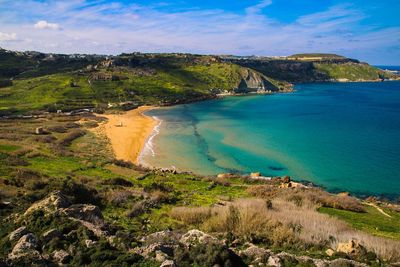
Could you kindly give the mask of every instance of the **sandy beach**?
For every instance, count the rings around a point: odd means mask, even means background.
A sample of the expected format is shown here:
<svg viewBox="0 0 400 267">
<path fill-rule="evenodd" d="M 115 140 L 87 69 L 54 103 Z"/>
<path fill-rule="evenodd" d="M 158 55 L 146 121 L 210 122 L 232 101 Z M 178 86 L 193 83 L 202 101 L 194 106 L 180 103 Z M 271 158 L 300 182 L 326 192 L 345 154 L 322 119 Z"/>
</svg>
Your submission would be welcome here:
<svg viewBox="0 0 400 267">
<path fill-rule="evenodd" d="M 128 161 L 138 164 L 138 158 L 148 139 L 157 123 L 157 121 L 150 117 L 143 114 L 144 112 L 156 108 L 151 106 L 143 106 L 133 110 L 119 114 L 112 114 L 102 115 L 100 116 L 105 117 L 109 120 L 96 129 L 98 131 L 104 133 L 110 141 L 113 150 L 117 159 Z"/>
</svg>

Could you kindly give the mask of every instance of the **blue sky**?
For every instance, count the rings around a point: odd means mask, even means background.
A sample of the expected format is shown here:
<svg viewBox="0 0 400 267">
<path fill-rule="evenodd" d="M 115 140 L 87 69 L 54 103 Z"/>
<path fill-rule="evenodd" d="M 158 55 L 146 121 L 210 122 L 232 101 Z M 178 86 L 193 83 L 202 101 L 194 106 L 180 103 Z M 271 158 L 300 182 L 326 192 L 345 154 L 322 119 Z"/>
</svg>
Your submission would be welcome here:
<svg viewBox="0 0 400 267">
<path fill-rule="evenodd" d="M 287 55 L 304 52 L 320 52 L 335 53 L 362 60 L 374 64 L 400 65 L 400 0 L 226 0 L 175 0 L 138 0 L 134 1 L 78 0 L 59 1 L 53 0 L 0 0 L 0 47 L 16 50 L 34 50 L 46 52 L 118 54 L 124 52 L 186 52 L 206 54 L 267 55 Z"/>
</svg>

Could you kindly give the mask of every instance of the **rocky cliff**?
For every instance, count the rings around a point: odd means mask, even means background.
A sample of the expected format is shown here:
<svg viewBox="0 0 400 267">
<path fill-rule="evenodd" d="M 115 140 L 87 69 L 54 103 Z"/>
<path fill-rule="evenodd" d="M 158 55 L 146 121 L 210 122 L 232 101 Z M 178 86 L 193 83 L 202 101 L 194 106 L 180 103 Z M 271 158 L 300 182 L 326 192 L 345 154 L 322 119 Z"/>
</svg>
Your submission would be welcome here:
<svg viewBox="0 0 400 267">
<path fill-rule="evenodd" d="M 284 59 L 257 58 L 235 59 L 228 59 L 228 61 L 241 66 L 253 69 L 265 75 L 274 79 L 290 82 L 306 82 L 341 81 L 377 81 L 395 79 L 400 79 L 400 76 L 394 74 L 374 67 L 366 63 L 363 63 L 356 60 L 338 56 L 330 58 L 321 56 L 305 57 L 307 54 L 302 57 L 295 56 Z"/>
</svg>

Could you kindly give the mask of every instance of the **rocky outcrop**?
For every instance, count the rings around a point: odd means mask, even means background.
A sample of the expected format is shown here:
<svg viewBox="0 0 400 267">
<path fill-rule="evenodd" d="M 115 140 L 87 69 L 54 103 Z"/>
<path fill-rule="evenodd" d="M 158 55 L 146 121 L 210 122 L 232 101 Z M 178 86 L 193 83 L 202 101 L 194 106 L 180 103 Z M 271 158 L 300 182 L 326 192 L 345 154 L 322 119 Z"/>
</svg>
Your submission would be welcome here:
<svg viewBox="0 0 400 267">
<path fill-rule="evenodd" d="M 70 203 L 66 196 L 64 196 L 60 191 L 56 191 L 52 193 L 51 193 L 48 197 L 40 201 L 35 203 L 29 208 L 28 208 L 24 214 L 26 216 L 32 213 L 37 210 L 42 210 L 49 213 L 54 212 L 61 208 L 65 208 L 69 206 L 71 204 Z"/>
<path fill-rule="evenodd" d="M 181 243 L 186 246 L 190 246 L 192 245 L 209 243 L 216 242 L 220 242 L 216 238 L 203 232 L 196 229 L 189 231 L 180 238 L 180 243 Z"/>
<path fill-rule="evenodd" d="M 20 239 L 23 236 L 28 233 L 28 232 L 25 226 L 21 226 L 23 227 L 20 227 L 15 230 L 9 234 L 9 241 L 12 242 L 13 242 Z"/>
<path fill-rule="evenodd" d="M 237 254 L 242 257 L 247 258 L 251 265 L 258 266 L 274 266 L 278 267 L 285 266 L 314 266 L 321 267 L 348 266 L 363 267 L 368 265 L 348 259 L 342 259 L 342 258 L 333 260 L 317 259 L 312 258 L 307 256 L 299 256 L 284 252 L 274 253 L 267 249 L 259 247 L 253 244 L 247 243 L 244 249 L 240 250 Z"/>
<path fill-rule="evenodd" d="M 351 255 L 360 254 L 366 252 L 366 249 L 356 240 L 350 240 L 347 242 L 343 243 L 339 243 L 336 250 L 337 252 L 341 252 L 347 254 L 353 254 Z"/>
<path fill-rule="evenodd" d="M 241 72 L 241 77 L 240 82 L 237 89 L 233 91 L 238 94 L 253 93 L 268 93 L 280 91 L 290 91 L 291 89 L 290 84 L 286 84 L 286 87 L 281 87 L 277 85 L 272 83 L 271 80 L 262 74 L 248 68 L 244 68 L 244 71 Z"/>
<path fill-rule="evenodd" d="M 47 231 L 42 234 L 42 237 L 45 242 L 48 242 L 55 238 L 58 238 L 62 236 L 62 233 L 56 229 L 51 229 Z"/>
<path fill-rule="evenodd" d="M 106 237 L 110 236 L 109 226 L 104 221 L 102 214 L 100 210 L 97 206 L 93 205 L 83 204 L 77 204 L 79 205 L 74 205 L 67 208 L 60 209 L 59 212 L 65 215 L 71 219 L 80 222 L 84 226 L 94 233 L 98 237 Z"/>
<path fill-rule="evenodd" d="M 12 260 L 18 259 L 23 257 L 36 258 L 41 258 L 41 256 L 37 249 L 39 244 L 38 245 L 38 240 L 36 236 L 31 233 L 29 233 L 21 237 L 12 250 L 12 251 L 8 256 L 9 259 Z"/>
<path fill-rule="evenodd" d="M 161 267 L 176 267 L 176 265 L 173 260 L 167 260 L 163 262 L 160 266 Z"/>
<path fill-rule="evenodd" d="M 67 263 L 71 257 L 69 253 L 64 250 L 57 250 L 52 253 L 52 257 L 54 261 L 56 261 L 59 265 Z"/>
</svg>

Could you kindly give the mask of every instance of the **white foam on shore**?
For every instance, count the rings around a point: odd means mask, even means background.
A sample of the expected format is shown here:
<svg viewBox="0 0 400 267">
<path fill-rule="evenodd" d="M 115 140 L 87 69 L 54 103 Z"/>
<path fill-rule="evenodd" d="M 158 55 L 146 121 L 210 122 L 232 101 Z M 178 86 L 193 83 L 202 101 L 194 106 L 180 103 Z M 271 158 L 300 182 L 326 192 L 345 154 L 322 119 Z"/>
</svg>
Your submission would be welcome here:
<svg viewBox="0 0 400 267">
<path fill-rule="evenodd" d="M 152 120 L 153 119 L 159 123 L 154 127 L 152 132 L 150 136 L 148 138 L 138 158 L 138 163 L 143 166 L 151 166 L 144 161 L 144 157 L 147 155 L 152 155 L 150 156 L 155 157 L 156 155 L 154 148 L 154 144 L 153 141 L 156 136 L 160 133 L 160 129 L 162 122 L 162 120 L 155 116 L 152 116 Z"/>
</svg>

